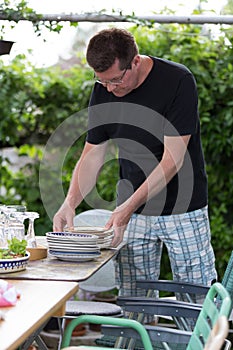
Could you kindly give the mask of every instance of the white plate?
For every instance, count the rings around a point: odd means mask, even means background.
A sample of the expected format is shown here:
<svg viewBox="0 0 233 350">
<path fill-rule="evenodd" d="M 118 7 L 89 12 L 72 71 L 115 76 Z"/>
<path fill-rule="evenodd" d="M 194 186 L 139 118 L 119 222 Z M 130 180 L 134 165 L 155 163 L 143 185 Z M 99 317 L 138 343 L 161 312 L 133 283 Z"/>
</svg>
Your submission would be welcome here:
<svg viewBox="0 0 233 350">
<path fill-rule="evenodd" d="M 77 246 L 67 246 L 56 244 L 49 244 L 49 249 L 54 250 L 61 250 L 68 251 L 66 250 L 77 251 L 92 251 L 94 252 L 99 250 L 98 245 L 92 246 L 83 246 L 85 245 Z"/>
<path fill-rule="evenodd" d="M 95 242 L 95 244 L 89 244 L 89 241 L 88 244 L 80 244 L 76 242 L 70 242 L 68 243 L 53 241 L 48 240 L 48 245 L 51 246 L 55 246 L 67 248 L 86 248 L 95 249 L 97 247 L 97 243 L 98 241 Z"/>
<path fill-rule="evenodd" d="M 53 240 L 47 239 L 48 246 L 49 245 L 57 245 L 67 247 L 83 247 L 81 246 L 90 247 L 96 247 L 98 240 L 92 241 L 93 242 L 85 241 L 80 242 L 74 241 L 67 241 Z"/>
<path fill-rule="evenodd" d="M 59 260 L 75 262 L 81 262 L 93 260 L 101 255 L 101 253 L 95 254 L 82 254 L 84 255 L 78 254 L 68 254 L 64 253 L 54 252 L 49 251 L 49 253 L 50 255 L 55 257 L 59 259 Z"/>
<path fill-rule="evenodd" d="M 94 226 L 73 226 L 75 227 L 71 229 L 67 228 L 66 231 L 67 232 L 76 233 L 80 234 L 81 233 L 87 234 L 102 235 L 109 234 L 113 232 L 113 229 L 106 230 L 104 227 Z"/>
<path fill-rule="evenodd" d="M 74 255 L 74 256 L 78 255 L 82 256 L 86 255 L 95 256 L 99 256 L 101 254 L 100 251 L 92 252 L 80 252 L 64 251 L 59 251 L 51 249 L 49 249 L 49 253 L 52 255 L 56 255 L 58 252 L 59 256 L 60 254 L 65 255 Z"/>
<path fill-rule="evenodd" d="M 89 254 L 96 254 L 100 252 L 100 250 L 99 245 L 95 250 L 85 249 L 72 249 L 66 248 L 68 249 L 55 247 L 50 246 L 49 249 L 51 251 L 59 252 L 63 253 L 74 254 L 84 254 L 82 253 Z"/>
<path fill-rule="evenodd" d="M 102 242 L 111 241 L 113 239 L 114 235 L 113 234 L 109 236 L 107 236 L 103 238 L 102 237 L 97 240 L 98 245 L 100 243 L 98 242 Z"/>
<path fill-rule="evenodd" d="M 60 255 L 62 256 L 56 256 L 56 258 L 63 261 L 72 262 L 83 262 L 90 261 L 95 259 L 95 257 L 90 257 L 88 256 L 84 257 L 80 257 L 80 258 L 77 256 L 66 256 Z"/>
<path fill-rule="evenodd" d="M 111 247 L 111 242 L 107 243 L 104 243 L 98 246 L 100 246 L 100 249 L 106 249 Z"/>
<path fill-rule="evenodd" d="M 46 237 L 48 244 L 48 245 L 53 244 L 59 244 L 65 246 L 78 246 L 82 245 L 89 246 L 96 246 L 97 244 L 98 236 L 92 235 L 80 234 L 76 234 L 68 233 L 68 232 L 63 235 L 48 233 L 46 233 Z"/>
</svg>

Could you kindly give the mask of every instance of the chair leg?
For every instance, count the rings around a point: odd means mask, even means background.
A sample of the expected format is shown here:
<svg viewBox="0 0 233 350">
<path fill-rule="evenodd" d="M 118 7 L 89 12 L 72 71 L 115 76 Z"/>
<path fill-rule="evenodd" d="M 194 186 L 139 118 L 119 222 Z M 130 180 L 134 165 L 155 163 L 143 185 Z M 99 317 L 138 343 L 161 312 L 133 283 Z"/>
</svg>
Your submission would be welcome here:
<svg viewBox="0 0 233 350">
<path fill-rule="evenodd" d="M 61 350 L 61 346 L 64 333 L 66 320 L 64 316 L 63 318 L 59 318 L 57 319 L 58 321 L 59 333 L 58 348 L 56 349 Z"/>
<path fill-rule="evenodd" d="M 39 335 L 35 338 L 36 343 L 38 346 L 40 350 L 48 350 L 47 346 Z"/>
</svg>

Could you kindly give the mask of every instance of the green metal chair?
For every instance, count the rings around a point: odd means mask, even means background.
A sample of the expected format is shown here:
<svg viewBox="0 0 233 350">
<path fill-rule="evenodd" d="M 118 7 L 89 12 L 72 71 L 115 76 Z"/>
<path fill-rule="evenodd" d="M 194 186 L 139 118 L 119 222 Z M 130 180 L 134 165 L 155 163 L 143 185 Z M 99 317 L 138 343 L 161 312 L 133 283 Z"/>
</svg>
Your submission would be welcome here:
<svg viewBox="0 0 233 350">
<path fill-rule="evenodd" d="M 211 286 L 207 294 L 196 322 L 193 332 L 164 327 L 152 326 L 145 326 L 150 337 L 155 349 L 174 350 L 203 350 L 207 342 L 212 330 L 220 317 L 224 316 L 228 319 L 231 311 L 232 305 L 231 299 L 228 292 L 221 284 L 217 282 Z M 120 329 L 115 327 L 105 326 L 103 329 L 103 333 L 108 336 L 113 336 L 117 338 L 125 338 L 129 339 L 129 343 L 123 348 L 134 349 L 132 340 L 138 340 L 138 337 L 129 330 Z M 135 312 L 136 308 L 139 312 L 145 309 L 145 304 L 137 302 L 127 302 L 125 306 L 129 312 Z M 154 314 L 153 301 L 146 305 L 146 313 Z M 230 349 L 231 344 L 229 340 L 225 340 L 225 350 Z M 175 306 L 178 314 L 179 310 L 178 302 Z"/>
<path fill-rule="evenodd" d="M 189 350 L 203 350 L 208 342 L 212 331 L 216 325 L 220 317 L 224 316 L 224 317 L 228 318 L 231 311 L 232 305 L 231 299 L 228 292 L 221 284 L 217 282 L 211 286 L 207 294 L 200 312 L 193 332 L 185 331 L 163 327 L 149 326 L 143 326 L 140 322 L 122 318 L 121 319 L 108 317 L 94 316 L 88 315 L 80 316 L 76 319 L 72 320 L 65 331 L 62 344 L 62 349 L 69 345 L 73 329 L 79 324 L 85 322 L 92 322 L 98 324 L 110 325 L 103 327 L 103 332 L 118 337 L 123 337 L 142 341 L 142 345 L 136 345 L 129 348 L 134 349 L 143 349 L 147 350 L 156 349 L 173 350 L 175 349 L 180 350 L 184 349 Z M 130 302 L 125 305 L 130 312 L 135 304 L 138 308 L 138 302 Z M 94 349 L 97 347 L 84 346 L 79 347 L 72 347 L 72 349 Z M 225 350 L 230 349 L 231 344 L 229 340 L 225 340 Z M 110 347 L 98 347 L 98 349 L 106 350 Z M 149 307 L 147 311 L 151 310 L 151 313 L 154 313 L 153 307 Z M 177 303 L 176 307 L 179 307 Z M 150 344 L 152 343 L 154 347 Z"/>
<path fill-rule="evenodd" d="M 221 349 L 223 343 L 228 334 L 229 328 L 229 323 L 226 317 L 227 316 L 221 316 L 216 323 L 211 333 L 205 346 L 204 350 L 216 350 Z"/>
<path fill-rule="evenodd" d="M 145 290 L 145 297 L 140 296 L 132 297 L 123 296 L 117 298 L 117 304 L 124 308 L 125 303 L 132 301 L 142 302 L 145 304 L 155 299 L 161 302 L 165 302 L 173 304 L 196 303 L 196 309 L 201 310 L 201 306 L 208 291 L 209 287 L 197 284 L 190 283 L 182 281 L 162 280 L 140 280 L 136 282 L 136 287 Z M 233 250 L 229 260 L 221 283 L 227 290 L 233 303 Z M 193 330 L 193 322 L 189 322 L 180 312 L 180 315 L 170 315 L 169 319 L 172 319 L 178 328 L 184 330 Z M 129 317 L 137 320 L 143 323 L 145 319 L 145 312 L 137 315 L 137 318 L 132 312 Z M 158 291 L 167 292 L 174 297 L 169 298 L 158 298 Z M 195 319 L 198 314 L 194 311 L 192 318 Z M 232 314 L 229 319 L 232 320 L 233 316 Z M 160 313 L 156 315 L 161 315 Z"/>
<path fill-rule="evenodd" d="M 198 284 L 195 284 L 182 281 L 156 280 L 158 281 L 152 280 L 142 280 L 136 282 L 136 287 L 147 290 L 147 296 L 152 296 L 155 290 L 159 291 L 163 291 L 172 293 L 177 296 L 178 296 L 178 300 L 183 300 L 187 302 L 196 303 L 198 302 L 198 299 L 200 299 L 208 293 L 209 287 Z M 233 302 L 233 251 L 232 251 L 222 279 L 221 284 L 225 287 L 228 292 Z"/>
<path fill-rule="evenodd" d="M 142 323 L 146 322 L 148 314 L 147 308 L 152 306 L 154 310 L 154 315 L 159 315 L 174 321 L 174 323 L 179 329 L 192 331 L 197 318 L 201 309 L 202 305 L 194 303 L 198 299 L 203 301 L 210 287 L 199 285 L 194 285 L 190 283 L 183 282 L 156 280 L 158 281 L 148 280 L 136 282 L 138 288 L 146 289 L 146 297 L 138 296 L 122 296 L 117 298 L 117 304 L 122 307 L 122 309 L 126 311 L 125 304 L 132 302 L 137 302 L 146 308 L 140 307 L 140 313 L 135 304 L 135 312 L 132 311 L 126 315 L 131 319 L 135 319 Z M 170 298 L 158 298 L 154 292 L 163 291 L 174 293 L 174 297 Z M 182 296 L 182 301 L 176 299 L 175 292 L 180 300 Z M 178 304 L 180 307 L 178 313 L 176 307 Z M 186 302 L 183 302 L 184 298 Z"/>
<path fill-rule="evenodd" d="M 230 258 L 225 271 L 221 284 L 225 287 L 229 294 L 231 298 L 231 299 L 233 303 L 233 250 L 230 257 Z"/>
<path fill-rule="evenodd" d="M 219 283 L 215 283 L 210 289 L 205 299 L 202 309 L 200 313 L 192 335 L 190 341 L 188 345 L 187 350 L 201 350 L 207 342 L 211 333 L 211 331 L 214 327 L 218 320 L 222 316 L 229 317 L 231 310 L 232 306 L 232 302 L 229 294 L 223 285 Z"/>
<path fill-rule="evenodd" d="M 142 324 L 136 321 L 123 318 L 116 318 L 100 316 L 86 315 L 82 315 L 77 318 L 72 320 L 67 327 L 65 331 L 62 343 L 62 349 L 69 345 L 73 329 L 78 325 L 82 323 L 107 324 L 117 326 L 124 327 L 125 330 L 130 329 L 139 336 L 142 342 L 144 349 L 149 350 L 153 350 L 153 348 L 148 334 L 146 330 Z M 80 350 L 83 349 L 97 349 L 97 347 L 87 346 L 80 346 L 76 347 L 71 347 Z M 109 350 L 109 348 L 98 347 L 99 350 Z"/>
<path fill-rule="evenodd" d="M 137 281 L 137 287 L 145 289 L 146 293 L 146 297 L 119 297 L 117 303 L 123 308 L 126 303 L 138 301 L 138 305 L 131 305 L 131 311 L 134 307 L 134 312 L 132 310 L 130 317 L 134 318 L 134 313 L 137 312 L 137 316 L 136 320 L 143 324 L 145 318 L 145 314 L 151 312 L 151 315 L 162 315 L 173 319 L 178 329 L 188 331 L 192 331 L 202 307 L 202 305 L 193 304 L 201 300 L 203 301 L 210 287 L 203 286 L 181 281 L 175 281 L 159 280 L 157 281 L 151 280 Z M 228 291 L 232 300 L 233 300 L 233 252 L 232 252 L 222 280 L 222 284 Z M 166 298 L 160 299 L 155 302 L 154 290 L 159 291 L 164 291 L 172 293 L 180 301 L 172 300 L 167 300 Z M 110 335 L 103 341 L 96 340 L 101 344 L 110 343 L 110 346 L 114 346 L 115 338 Z M 184 348 L 187 344 L 187 340 L 191 336 L 186 333 L 182 338 Z M 121 339 L 123 338 L 118 336 L 118 340 L 115 345 L 121 347 Z M 181 304 L 190 303 L 189 308 Z M 160 331 L 161 337 L 164 333 L 162 328 Z M 173 334 L 173 339 L 175 339 L 175 334 Z M 177 350 L 182 350 L 178 346 Z M 183 300 L 186 303 L 182 303 Z M 135 341 L 131 341 L 132 344 Z M 108 340 L 110 337 L 111 341 Z"/>
</svg>

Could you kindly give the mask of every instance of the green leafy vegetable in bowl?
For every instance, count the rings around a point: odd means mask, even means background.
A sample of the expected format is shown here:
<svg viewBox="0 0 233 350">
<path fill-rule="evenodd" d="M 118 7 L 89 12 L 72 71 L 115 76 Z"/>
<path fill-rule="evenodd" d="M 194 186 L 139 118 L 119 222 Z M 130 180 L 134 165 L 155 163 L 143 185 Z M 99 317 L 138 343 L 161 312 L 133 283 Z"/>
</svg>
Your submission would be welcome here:
<svg viewBox="0 0 233 350">
<path fill-rule="evenodd" d="M 0 248 L 0 259 L 11 259 L 19 257 L 23 257 L 26 255 L 26 251 L 27 241 L 23 239 L 24 240 L 19 240 L 15 237 L 14 237 L 10 240 L 8 240 L 8 248 Z"/>
</svg>

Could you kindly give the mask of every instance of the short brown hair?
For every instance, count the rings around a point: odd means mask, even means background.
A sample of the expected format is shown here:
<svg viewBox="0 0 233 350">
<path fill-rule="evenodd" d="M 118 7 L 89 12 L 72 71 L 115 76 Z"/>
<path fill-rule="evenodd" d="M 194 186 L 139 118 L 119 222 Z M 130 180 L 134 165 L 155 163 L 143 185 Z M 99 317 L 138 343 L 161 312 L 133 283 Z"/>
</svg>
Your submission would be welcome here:
<svg viewBox="0 0 233 350">
<path fill-rule="evenodd" d="M 123 29 L 112 28 L 108 29 L 102 30 L 93 36 L 90 40 L 87 49 L 86 58 L 89 65 L 97 72 L 103 72 L 110 68 L 114 63 L 116 59 L 119 59 L 120 65 L 121 70 L 125 69 L 130 64 L 132 60 L 138 53 L 138 48 L 133 36 L 131 33 Z"/>
</svg>

